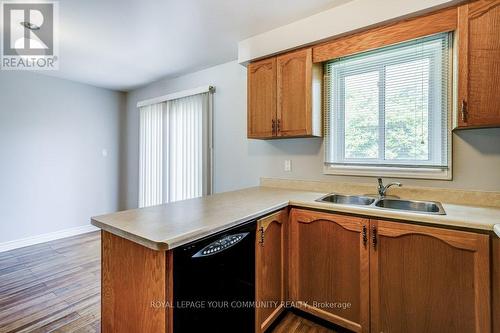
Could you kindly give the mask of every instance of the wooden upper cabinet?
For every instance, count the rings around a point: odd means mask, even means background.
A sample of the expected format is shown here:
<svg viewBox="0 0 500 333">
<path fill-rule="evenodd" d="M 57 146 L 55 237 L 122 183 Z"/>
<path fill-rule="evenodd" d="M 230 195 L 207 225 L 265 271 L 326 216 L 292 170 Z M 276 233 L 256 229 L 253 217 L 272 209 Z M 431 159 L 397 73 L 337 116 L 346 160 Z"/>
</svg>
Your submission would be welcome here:
<svg viewBox="0 0 500 333">
<path fill-rule="evenodd" d="M 322 136 L 321 117 L 322 64 L 312 64 L 312 48 L 307 48 L 251 63 L 248 67 L 248 137 L 262 139 L 292 137 Z"/>
<path fill-rule="evenodd" d="M 288 218 L 288 210 L 285 209 L 257 221 L 256 245 L 256 298 L 257 304 L 262 304 L 256 307 L 256 319 L 255 332 L 259 333 L 263 332 L 268 328 L 284 309 L 285 294 L 286 236 L 285 232 Z"/>
<path fill-rule="evenodd" d="M 499 92 L 500 80 L 500 0 L 480 0 L 463 5 L 459 7 L 458 22 L 458 59 L 459 63 L 458 92 L 458 128 L 491 127 L 500 127 L 500 96 Z"/>
<path fill-rule="evenodd" d="M 491 332 L 490 304 L 489 236 L 480 234 L 399 223 L 371 220 L 370 254 L 371 332 L 478 332 Z"/>
<path fill-rule="evenodd" d="M 315 121 L 314 116 L 318 117 L 320 112 L 313 115 L 313 108 L 316 107 L 320 108 L 320 105 L 313 105 L 313 75 L 318 73 L 313 73 L 312 54 L 312 48 L 301 50 L 284 54 L 277 57 L 277 134 L 282 137 L 291 136 L 321 136 L 317 123 L 312 123 Z M 314 75 L 314 80 L 318 79 L 317 75 Z M 316 64 L 313 70 L 317 70 Z"/>
<path fill-rule="evenodd" d="M 368 237 L 369 219 L 304 210 L 292 209 L 290 223 L 289 252 L 289 292 L 290 300 L 303 310 L 331 322 L 342 326 L 356 332 L 369 332 L 369 248 Z"/>
<path fill-rule="evenodd" d="M 276 58 L 273 57 L 249 64 L 248 68 L 247 83 L 248 87 L 247 106 L 247 132 L 248 138 L 270 138 L 275 135 L 276 107 Z"/>
</svg>

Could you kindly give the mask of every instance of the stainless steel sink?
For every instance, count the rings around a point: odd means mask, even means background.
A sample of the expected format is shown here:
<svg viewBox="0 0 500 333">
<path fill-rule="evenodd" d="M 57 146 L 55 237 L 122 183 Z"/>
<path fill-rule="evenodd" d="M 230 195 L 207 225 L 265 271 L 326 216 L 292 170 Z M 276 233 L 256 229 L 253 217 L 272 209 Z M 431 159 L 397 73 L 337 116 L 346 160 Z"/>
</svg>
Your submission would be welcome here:
<svg viewBox="0 0 500 333">
<path fill-rule="evenodd" d="M 430 214 L 444 215 L 445 212 L 441 204 L 437 202 L 419 201 L 392 199 L 383 198 L 376 201 L 375 206 L 379 208 L 395 210 L 400 210 Z"/>
<path fill-rule="evenodd" d="M 340 204 L 361 205 L 370 205 L 374 203 L 376 199 L 372 197 L 363 196 L 349 195 L 333 194 L 329 194 L 327 195 L 316 200 L 316 201 Z"/>
<path fill-rule="evenodd" d="M 391 210 L 395 210 L 436 215 L 446 215 L 446 214 L 440 202 L 407 200 L 395 199 L 386 197 L 378 198 L 367 196 L 348 195 L 336 194 L 328 194 L 316 200 L 319 202 L 350 205 L 357 205 L 366 206 L 377 209 Z"/>
</svg>

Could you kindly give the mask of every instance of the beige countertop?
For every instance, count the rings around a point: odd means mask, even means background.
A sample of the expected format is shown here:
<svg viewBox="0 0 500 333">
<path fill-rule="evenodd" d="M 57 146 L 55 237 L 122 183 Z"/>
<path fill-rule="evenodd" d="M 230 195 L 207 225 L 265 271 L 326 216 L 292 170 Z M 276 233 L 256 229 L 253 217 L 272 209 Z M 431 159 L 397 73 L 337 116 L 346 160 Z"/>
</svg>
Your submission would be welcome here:
<svg viewBox="0 0 500 333">
<path fill-rule="evenodd" d="M 165 204 L 151 207 L 131 210 L 93 217 L 90 223 L 104 230 L 156 250 L 166 250 L 174 248 L 244 222 L 254 219 L 289 205 L 370 216 L 375 217 L 411 221 L 434 224 L 438 226 L 449 226 L 485 230 L 493 232 L 496 224 L 500 224 L 500 208 L 494 208 L 441 203 L 447 215 L 430 215 L 400 211 L 383 210 L 369 207 L 316 202 L 315 200 L 327 193 L 265 187 L 255 187 L 247 189 L 216 194 L 210 196 Z"/>
</svg>

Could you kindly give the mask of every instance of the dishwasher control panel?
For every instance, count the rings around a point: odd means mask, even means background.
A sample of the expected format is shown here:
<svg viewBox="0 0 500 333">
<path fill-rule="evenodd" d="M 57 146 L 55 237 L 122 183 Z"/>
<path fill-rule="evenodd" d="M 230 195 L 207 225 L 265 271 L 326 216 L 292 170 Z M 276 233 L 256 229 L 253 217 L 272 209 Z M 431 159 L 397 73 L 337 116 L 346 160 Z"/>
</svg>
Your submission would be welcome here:
<svg viewBox="0 0 500 333">
<path fill-rule="evenodd" d="M 223 237 L 211 243 L 203 248 L 191 257 L 193 258 L 210 256 L 221 252 L 233 246 L 239 242 L 250 233 L 247 232 L 245 233 L 241 233 L 229 235 Z"/>
</svg>

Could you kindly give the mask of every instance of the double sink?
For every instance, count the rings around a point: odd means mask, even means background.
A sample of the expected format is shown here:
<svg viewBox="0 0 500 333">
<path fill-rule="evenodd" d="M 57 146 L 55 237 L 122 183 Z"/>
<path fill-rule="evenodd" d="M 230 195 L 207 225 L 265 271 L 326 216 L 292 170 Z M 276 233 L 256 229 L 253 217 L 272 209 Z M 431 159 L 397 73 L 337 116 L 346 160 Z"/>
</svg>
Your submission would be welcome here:
<svg viewBox="0 0 500 333">
<path fill-rule="evenodd" d="M 320 202 L 340 204 L 349 205 L 366 206 L 379 209 L 387 210 L 404 211 L 418 213 L 437 215 L 444 215 L 446 214 L 440 202 L 426 201 L 405 200 L 383 197 L 379 198 L 368 196 L 347 195 L 335 194 L 328 194 L 316 200 L 316 201 Z"/>
</svg>

